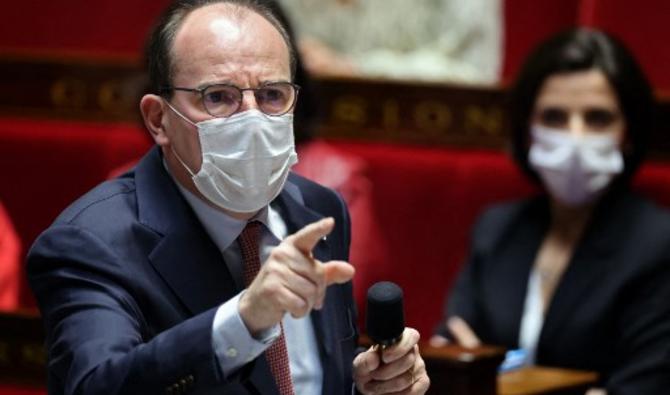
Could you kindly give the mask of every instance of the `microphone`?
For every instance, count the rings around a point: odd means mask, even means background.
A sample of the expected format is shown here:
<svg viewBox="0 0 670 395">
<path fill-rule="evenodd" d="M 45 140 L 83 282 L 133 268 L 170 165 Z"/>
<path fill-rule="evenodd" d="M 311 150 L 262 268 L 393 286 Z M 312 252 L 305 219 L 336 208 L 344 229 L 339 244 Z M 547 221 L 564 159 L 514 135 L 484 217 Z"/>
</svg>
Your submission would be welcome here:
<svg viewBox="0 0 670 395">
<path fill-rule="evenodd" d="M 392 345 L 400 341 L 405 327 L 403 303 L 403 291 L 399 286 L 392 282 L 383 281 L 376 283 L 369 288 L 367 295 L 366 322 L 366 327 L 368 335 L 374 343 L 384 348 Z"/>
</svg>

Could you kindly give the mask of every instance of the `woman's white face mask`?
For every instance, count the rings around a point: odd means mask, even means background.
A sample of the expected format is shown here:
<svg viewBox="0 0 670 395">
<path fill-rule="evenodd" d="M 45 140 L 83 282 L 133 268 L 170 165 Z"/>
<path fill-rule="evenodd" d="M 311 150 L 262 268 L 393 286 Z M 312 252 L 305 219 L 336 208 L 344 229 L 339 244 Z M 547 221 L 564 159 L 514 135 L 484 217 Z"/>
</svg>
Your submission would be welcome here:
<svg viewBox="0 0 670 395">
<path fill-rule="evenodd" d="M 240 213 L 248 213 L 255 212 L 267 205 L 280 193 L 288 176 L 290 169 L 298 160 L 294 145 L 293 122 L 293 115 L 289 113 L 279 116 L 268 116 L 257 110 L 250 110 L 225 118 L 217 118 L 195 123 L 188 119 L 167 103 L 170 108 L 187 122 L 197 127 L 199 135 L 202 158 L 201 170 L 194 174 L 175 152 L 175 155 L 189 173 L 198 191 L 210 201 L 218 206 L 230 211 Z"/>
<path fill-rule="evenodd" d="M 623 156 L 620 149 L 618 139 L 612 133 L 586 133 L 578 137 L 566 130 L 548 128 L 535 124 L 531 129 L 531 145 L 528 157 L 530 166 L 539 174 L 546 188 L 553 198 L 568 206 L 579 206 L 593 202 L 605 191 L 614 177 L 622 172 L 624 168 Z"/>
</svg>

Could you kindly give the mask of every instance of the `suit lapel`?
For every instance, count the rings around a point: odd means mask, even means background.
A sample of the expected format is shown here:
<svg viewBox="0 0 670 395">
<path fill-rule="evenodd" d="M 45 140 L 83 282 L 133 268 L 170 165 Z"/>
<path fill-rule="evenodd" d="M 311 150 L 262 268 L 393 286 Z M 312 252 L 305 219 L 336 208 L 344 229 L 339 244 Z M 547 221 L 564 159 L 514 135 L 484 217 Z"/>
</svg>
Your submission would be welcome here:
<svg viewBox="0 0 670 395">
<path fill-rule="evenodd" d="M 296 185 L 288 181 L 283 191 L 278 198 L 276 202 L 281 214 L 287 225 L 288 233 L 293 234 L 307 225 L 325 217 L 305 206 L 301 192 Z M 321 310 L 312 310 L 311 316 L 316 334 L 321 343 L 321 347 L 327 356 L 331 355 L 334 334 L 330 325 L 326 325 L 328 316 L 333 308 L 333 304 L 337 297 L 332 294 L 334 290 L 327 290 L 326 302 Z M 320 240 L 312 251 L 315 258 L 323 262 L 331 260 L 331 253 L 330 248 L 326 240 Z"/>
<path fill-rule="evenodd" d="M 513 344 L 518 345 L 521 320 L 527 291 L 528 279 L 540 245 L 546 232 L 548 220 L 545 209 L 546 203 L 543 199 L 532 200 L 518 215 L 518 222 L 512 223 L 512 231 L 516 234 L 508 239 L 499 241 L 501 248 L 492 250 L 499 256 L 495 258 L 497 262 L 492 275 L 486 277 L 486 282 L 482 288 L 483 292 L 491 292 L 483 299 L 494 301 L 490 311 L 497 316 L 492 322 L 498 323 L 496 328 L 485 327 L 481 329 L 485 332 L 489 331 L 494 338 L 497 332 L 502 337 L 494 339 L 501 344 Z M 490 326 L 489 322 L 484 325 Z"/>
<path fill-rule="evenodd" d="M 569 318 L 575 307 L 587 300 L 589 292 L 604 278 L 617 247 L 622 243 L 627 221 L 624 217 L 630 213 L 626 206 L 629 195 L 615 192 L 606 197 L 596 209 L 582 239 L 577 245 L 567 269 L 558 285 L 546 315 L 544 324 L 540 339 L 540 343 L 545 339 L 555 338 Z"/>
<path fill-rule="evenodd" d="M 337 312 L 342 299 L 340 287 L 332 286 L 327 288 L 324 306 L 321 310 L 312 310 L 310 315 L 317 339 L 319 343 L 319 348 L 323 373 L 323 394 L 335 394 L 343 385 L 341 381 L 343 373 L 342 368 L 338 363 L 338 358 L 334 347 L 340 343 L 335 330 L 336 324 L 335 320 L 342 315 Z M 297 186 L 291 183 L 289 179 L 282 193 L 277 200 L 277 206 L 286 222 L 289 234 L 294 233 L 310 223 L 320 220 L 323 216 L 307 207 Z M 322 262 L 332 260 L 332 253 L 327 239 L 319 241 L 313 250 L 314 257 Z"/>
<path fill-rule="evenodd" d="M 309 224 L 325 217 L 305 206 L 301 193 L 297 186 L 288 180 L 283 191 L 275 201 L 281 215 L 287 226 L 288 233 L 292 234 Z M 321 261 L 326 261 L 331 259 L 331 253 L 328 244 L 325 240 L 320 240 L 313 250 L 313 256 Z"/>
<path fill-rule="evenodd" d="M 195 315 L 228 300 L 240 291 L 236 285 L 230 272 L 224 262 L 220 252 L 197 219 L 164 167 L 157 146 L 141 161 L 136 170 L 136 181 L 138 201 L 138 214 L 141 222 L 161 236 L 149 257 L 151 263 L 156 270 L 191 314 Z"/>
</svg>

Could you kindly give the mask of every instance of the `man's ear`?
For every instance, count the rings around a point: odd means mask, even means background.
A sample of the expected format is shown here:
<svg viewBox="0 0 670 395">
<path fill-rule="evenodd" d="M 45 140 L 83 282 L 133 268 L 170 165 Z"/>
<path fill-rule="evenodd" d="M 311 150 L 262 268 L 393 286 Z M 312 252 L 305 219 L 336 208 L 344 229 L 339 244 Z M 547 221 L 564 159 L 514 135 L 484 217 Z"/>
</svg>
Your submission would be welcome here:
<svg viewBox="0 0 670 395">
<path fill-rule="evenodd" d="M 163 119 L 165 115 L 163 99 L 159 96 L 154 94 L 145 94 L 140 101 L 140 109 L 146 128 L 150 133 L 156 144 L 162 147 L 168 145 L 170 142 L 165 130 Z"/>
</svg>

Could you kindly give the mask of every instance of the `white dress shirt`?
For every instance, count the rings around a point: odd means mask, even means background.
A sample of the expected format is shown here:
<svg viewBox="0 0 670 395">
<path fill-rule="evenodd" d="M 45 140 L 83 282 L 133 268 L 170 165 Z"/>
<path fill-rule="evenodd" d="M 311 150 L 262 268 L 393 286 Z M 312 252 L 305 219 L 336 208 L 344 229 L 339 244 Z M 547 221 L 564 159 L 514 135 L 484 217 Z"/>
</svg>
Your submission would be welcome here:
<svg viewBox="0 0 670 395">
<path fill-rule="evenodd" d="M 244 291 L 220 306 L 215 315 L 212 330 L 212 341 L 214 350 L 224 376 L 228 376 L 263 353 L 280 335 L 280 325 L 276 325 L 265 333 L 261 333 L 260 340 L 252 337 L 241 318 L 238 307 L 239 300 Z M 282 321 L 284 329 L 294 390 L 296 394 L 318 394 L 322 392 L 323 373 L 320 358 L 318 345 L 310 315 L 297 319 L 286 313 Z M 225 262 L 238 283 L 242 283 L 243 264 L 240 249 L 235 241 L 246 225 L 247 221 L 235 219 L 207 204 L 177 183 L 181 193 L 192 208 L 208 234 L 222 253 Z M 260 250 L 261 265 L 264 263 L 273 247 L 277 246 L 287 235 L 286 225 L 279 213 L 270 206 L 265 206 L 250 220 L 257 220 L 264 224 Z"/>
<path fill-rule="evenodd" d="M 530 274 L 524 305 L 520 328 L 519 339 L 519 347 L 526 351 L 526 365 L 535 365 L 537 347 L 544 321 L 543 305 L 541 291 L 541 279 L 537 270 L 533 269 Z"/>
</svg>

